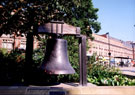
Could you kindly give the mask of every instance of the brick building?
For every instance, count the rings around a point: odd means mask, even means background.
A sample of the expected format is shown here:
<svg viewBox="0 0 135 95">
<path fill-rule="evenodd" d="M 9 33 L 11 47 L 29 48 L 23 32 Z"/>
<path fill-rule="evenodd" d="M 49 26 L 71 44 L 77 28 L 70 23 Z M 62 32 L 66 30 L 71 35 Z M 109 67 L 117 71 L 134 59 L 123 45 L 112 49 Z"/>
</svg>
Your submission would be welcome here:
<svg viewBox="0 0 135 95">
<path fill-rule="evenodd" d="M 111 55 L 111 59 L 119 57 L 133 59 L 133 52 L 134 50 L 134 57 L 135 55 L 135 45 L 133 50 L 133 45 L 132 46 L 131 41 L 125 41 L 127 42 L 111 37 L 109 37 L 109 40 L 107 35 L 103 35 L 93 34 L 94 39 L 95 38 L 92 42 L 90 39 L 88 40 L 90 48 L 87 52 L 88 55 L 93 55 L 95 53 L 98 55 L 96 56 L 101 56 L 108 60 L 109 60 L 109 58 L 108 54 L 110 50 Z M 0 48 L 7 48 L 8 50 L 12 50 L 13 48 L 24 49 L 25 51 L 26 47 L 26 38 L 25 36 L 21 37 L 22 36 L 9 35 L 5 35 L 3 34 L 0 38 Z M 35 50 L 38 46 L 38 42 L 35 38 L 34 40 L 34 46 L 33 46 Z M 117 61 L 120 61 L 120 59 L 117 59 Z M 109 45 L 110 45 L 110 49 L 109 50 Z"/>
<path fill-rule="evenodd" d="M 93 55 L 95 53 L 98 55 L 96 56 L 101 56 L 108 60 L 109 60 L 109 54 L 108 56 L 109 51 L 111 54 L 110 56 L 112 61 L 114 59 L 117 61 L 121 61 L 121 59 L 124 60 L 131 59 L 129 60 L 133 59 L 133 55 L 134 53 L 135 55 L 135 51 L 133 54 L 133 49 L 131 42 L 132 43 L 131 41 L 124 41 L 111 37 L 108 38 L 108 36 L 106 34 L 104 35 L 93 34 L 94 39 L 95 38 L 92 42 L 89 38 L 88 42 L 89 40 L 89 46 L 92 47 L 88 50 L 87 54 L 89 55 Z"/>
<path fill-rule="evenodd" d="M 3 34 L 0 38 L 0 48 L 7 48 L 9 51 L 16 48 L 20 49 L 24 49 L 25 51 L 26 47 L 26 38 L 24 34 L 22 38 L 22 36 L 8 35 Z M 34 41 L 34 46 L 33 47 L 34 49 L 38 47 L 38 42 L 35 38 Z"/>
</svg>

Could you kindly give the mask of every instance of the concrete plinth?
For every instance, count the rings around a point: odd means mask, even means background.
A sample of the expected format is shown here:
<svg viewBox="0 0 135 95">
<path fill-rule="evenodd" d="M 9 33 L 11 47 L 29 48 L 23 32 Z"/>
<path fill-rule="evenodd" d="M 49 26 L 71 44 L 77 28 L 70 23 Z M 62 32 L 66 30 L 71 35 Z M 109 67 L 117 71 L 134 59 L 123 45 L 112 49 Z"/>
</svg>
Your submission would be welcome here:
<svg viewBox="0 0 135 95">
<path fill-rule="evenodd" d="M 77 83 L 71 83 L 65 84 L 61 83 L 60 85 L 50 86 L 12 86 L 0 87 L 0 95 L 135 95 L 135 86 L 96 86 L 92 84 L 88 84 L 88 85 L 83 87 L 78 85 Z"/>
</svg>

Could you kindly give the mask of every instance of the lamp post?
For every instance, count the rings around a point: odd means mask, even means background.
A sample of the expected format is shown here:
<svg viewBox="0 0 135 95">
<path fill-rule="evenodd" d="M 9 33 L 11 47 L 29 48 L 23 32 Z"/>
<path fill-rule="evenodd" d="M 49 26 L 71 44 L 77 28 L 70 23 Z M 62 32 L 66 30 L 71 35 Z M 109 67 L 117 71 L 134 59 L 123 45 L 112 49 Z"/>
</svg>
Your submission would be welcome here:
<svg viewBox="0 0 135 95">
<path fill-rule="evenodd" d="M 110 46 L 110 39 L 109 32 L 107 32 L 106 35 L 108 35 L 108 50 L 109 62 L 109 66 L 110 64 L 111 57 Z"/>
<path fill-rule="evenodd" d="M 135 50 L 134 51 L 135 46 L 134 48 L 135 42 L 132 42 L 131 45 L 132 45 L 133 53 L 133 60 L 135 60 L 135 52 L 134 54 Z M 134 26 L 135 28 L 135 25 Z"/>
<path fill-rule="evenodd" d="M 135 43 L 132 42 L 131 45 L 132 45 L 133 55 L 133 60 L 135 60 L 135 52 L 134 54 L 135 50 L 134 51 L 135 46 L 134 48 Z"/>
</svg>

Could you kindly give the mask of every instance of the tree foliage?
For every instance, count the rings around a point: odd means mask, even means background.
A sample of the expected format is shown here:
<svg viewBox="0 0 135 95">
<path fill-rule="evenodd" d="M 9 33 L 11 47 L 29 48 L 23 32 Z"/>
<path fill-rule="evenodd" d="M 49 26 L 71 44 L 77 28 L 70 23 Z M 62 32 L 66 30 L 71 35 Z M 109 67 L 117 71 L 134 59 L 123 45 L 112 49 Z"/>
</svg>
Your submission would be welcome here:
<svg viewBox="0 0 135 95">
<path fill-rule="evenodd" d="M 96 21 L 98 17 L 97 14 L 98 9 L 93 7 L 92 0 L 1 0 L 0 3 L 0 28 L 1 34 L 5 33 L 7 34 L 11 34 L 14 32 L 17 34 L 32 32 L 40 25 L 50 21 L 50 20 L 54 20 L 58 19 L 59 20 L 63 20 L 67 23 L 72 25 L 75 26 L 81 27 L 82 33 L 85 34 L 89 35 L 92 34 L 92 30 L 94 32 L 98 32 L 100 29 L 100 23 Z"/>
<path fill-rule="evenodd" d="M 22 33 L 26 34 L 30 32 L 37 32 L 37 30 L 38 26 L 48 22 L 52 20 L 63 20 L 64 22 L 74 26 L 80 27 L 81 29 L 81 34 L 84 34 L 91 37 L 92 32 L 93 32 L 97 33 L 100 29 L 100 23 L 96 21 L 98 17 L 97 15 L 98 9 L 93 7 L 92 0 L 1 0 L 0 3 L 0 34 L 10 34 L 14 33 L 17 35 L 21 35 Z M 76 74 L 59 76 L 59 81 L 63 82 L 76 82 L 79 80 L 79 76 L 78 49 L 78 41 L 79 40 L 74 37 L 63 37 L 68 40 L 68 50 L 69 60 L 76 72 Z M 42 63 L 43 57 L 44 48 L 41 47 L 39 50 L 35 51 L 34 56 L 33 54 L 34 62 L 32 68 L 34 68 L 31 74 L 31 80 L 34 78 L 36 82 L 36 79 L 40 77 L 36 77 L 42 73 L 38 74 L 38 69 L 35 69 L 40 67 L 40 63 Z M 43 79 L 42 75 L 41 74 L 41 79 Z M 35 73 L 36 71 L 37 70 L 37 74 Z"/>
</svg>

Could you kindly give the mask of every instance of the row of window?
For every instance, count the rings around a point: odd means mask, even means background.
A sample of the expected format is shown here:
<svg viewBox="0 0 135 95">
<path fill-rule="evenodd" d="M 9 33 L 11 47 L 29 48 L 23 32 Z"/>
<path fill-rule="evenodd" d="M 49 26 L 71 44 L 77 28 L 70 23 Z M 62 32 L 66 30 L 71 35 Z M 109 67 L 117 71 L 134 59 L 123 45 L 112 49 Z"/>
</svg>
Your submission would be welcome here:
<svg viewBox="0 0 135 95">
<path fill-rule="evenodd" d="M 4 39 L 1 41 L 5 42 L 9 42 L 9 43 L 14 41 L 11 39 Z"/>
<path fill-rule="evenodd" d="M 126 52 L 122 53 L 124 52 L 117 53 L 109 51 L 111 52 L 111 56 L 115 57 L 116 56 L 124 56 L 122 57 L 126 56 L 124 57 L 128 56 L 132 56 L 132 52 Z M 91 54 L 92 53 L 96 53 L 97 55 L 108 56 L 108 53 L 110 52 L 106 51 L 108 52 L 104 51 L 100 51 L 92 50 Z"/>
<path fill-rule="evenodd" d="M 114 47 L 113 51 L 111 48 L 110 51 L 111 52 L 123 54 L 131 54 L 132 53 L 131 49 L 129 52 L 129 50 L 117 49 L 117 52 L 115 48 Z M 107 48 L 104 49 L 99 47 L 100 48 L 96 47 L 93 47 L 93 50 L 97 51 L 101 51 L 105 52 L 106 50 L 108 53 L 109 49 L 105 49 Z M 122 53 L 122 51 L 123 51 L 123 52 Z"/>
<path fill-rule="evenodd" d="M 6 48 L 10 50 L 13 49 L 13 40 L 11 39 L 3 39 L 1 44 L 0 42 L 1 48 Z M 25 40 L 21 40 L 21 42 L 18 48 L 25 49 L 26 49 L 26 41 Z"/>
<path fill-rule="evenodd" d="M 11 43 L 2 43 L 2 48 L 13 49 L 13 44 Z M 17 48 L 26 49 L 26 45 L 24 44 L 19 44 L 21 45 Z"/>
</svg>

